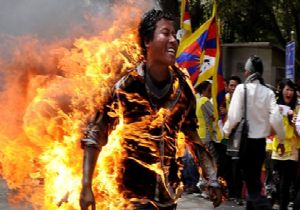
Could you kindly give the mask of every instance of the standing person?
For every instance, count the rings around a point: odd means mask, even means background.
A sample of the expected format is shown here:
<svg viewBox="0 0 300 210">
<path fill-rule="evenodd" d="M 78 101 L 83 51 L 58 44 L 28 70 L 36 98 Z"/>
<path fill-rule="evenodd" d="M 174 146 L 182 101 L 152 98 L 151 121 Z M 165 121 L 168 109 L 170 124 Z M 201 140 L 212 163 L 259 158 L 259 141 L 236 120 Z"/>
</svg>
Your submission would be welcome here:
<svg viewBox="0 0 300 210">
<path fill-rule="evenodd" d="M 235 90 L 237 86 L 238 85 L 242 83 L 240 82 L 242 82 L 240 77 L 233 75 L 228 79 L 228 93 L 230 97 L 230 98 L 229 102 L 230 101 Z"/>
<path fill-rule="evenodd" d="M 280 210 L 287 210 L 289 202 L 290 188 L 293 183 L 295 183 L 297 171 L 298 163 L 298 152 L 299 138 L 296 131 L 295 126 L 295 122 L 293 121 L 295 113 L 297 113 L 297 103 L 296 86 L 290 79 L 286 79 L 281 82 L 279 96 L 277 102 L 280 107 L 280 111 L 283 116 L 283 122 L 286 135 L 284 143 L 285 151 L 283 155 L 277 151 L 277 146 L 279 143 L 278 136 L 276 135 L 273 140 L 272 154 L 272 158 L 274 170 L 278 172 L 279 176 L 279 187 L 278 191 L 279 195 L 279 202 Z"/>
<path fill-rule="evenodd" d="M 208 150 L 213 157 L 216 163 L 217 163 L 218 171 L 220 166 L 220 161 L 218 152 L 216 148 L 217 143 L 216 137 L 216 133 L 214 125 L 214 113 L 213 106 L 210 100 L 211 100 L 212 94 L 212 85 L 210 81 L 206 80 L 201 83 L 195 88 L 197 93 L 196 96 L 196 118 L 197 116 L 199 126 L 197 130 L 199 136 L 208 149 Z M 202 188 L 203 182 L 205 185 L 205 180 L 201 179 L 202 178 L 200 175 L 200 188 Z M 207 196 L 204 191 L 202 194 L 203 197 L 207 197 Z"/>
<path fill-rule="evenodd" d="M 214 117 L 213 106 L 210 100 L 212 96 L 212 92 L 211 91 L 212 85 L 210 81 L 206 80 L 198 85 L 196 88 L 196 93 L 197 91 L 196 98 L 196 115 L 198 120 L 199 126 L 197 130 L 199 135 L 201 139 L 204 143 L 207 143 L 211 141 L 216 141 L 216 134 L 213 127 Z"/>
<path fill-rule="evenodd" d="M 226 116 L 229 109 L 230 102 L 233 94 L 237 86 L 237 85 L 241 84 L 242 81 L 241 81 L 240 77 L 232 75 L 229 79 L 228 79 L 226 83 L 227 86 L 226 90 L 227 89 L 225 97 L 226 107 L 220 107 L 220 114 L 226 119 L 227 116 Z"/>
<path fill-rule="evenodd" d="M 124 196 L 131 204 L 131 209 L 138 210 L 149 210 L 160 209 L 167 210 L 176 209 L 176 202 L 180 194 L 180 177 L 177 153 L 178 149 L 177 137 L 180 131 L 184 132 L 192 145 L 194 157 L 200 162 L 204 175 L 208 180 L 209 193 L 214 205 L 218 206 L 221 202 L 221 192 L 215 165 L 210 155 L 206 150 L 197 134 L 197 127 L 195 113 L 195 100 L 186 75 L 174 65 L 178 43 L 176 39 L 175 21 L 173 17 L 159 10 L 151 10 L 144 15 L 139 26 L 139 38 L 145 61 L 121 79 L 115 86 L 110 102 L 103 111 L 97 111 L 95 118 L 88 126 L 82 144 L 84 151 L 82 189 L 80 197 L 80 205 L 82 210 L 86 210 L 91 206 L 95 210 L 95 201 L 92 189 L 92 179 L 98 156 L 103 145 L 107 144 L 107 137 L 116 123 L 121 120 L 130 132 L 123 131 L 126 135 L 121 134 L 120 141 L 125 154 L 122 164 L 122 172 L 119 176 L 119 188 Z M 156 171 L 146 166 L 156 166 L 160 169 Z"/>
<path fill-rule="evenodd" d="M 281 149 L 282 155 L 284 152 L 284 147 L 283 143 L 284 137 L 284 132 L 282 120 L 282 117 L 279 112 L 279 108 L 276 102 L 274 93 L 268 88 L 264 84 L 262 76 L 263 72 L 263 65 L 261 59 L 257 56 L 252 56 L 245 62 L 245 70 L 247 94 L 247 118 L 249 127 L 248 138 L 243 140 L 244 144 L 240 151 L 240 164 L 244 173 L 244 177 L 248 191 L 248 195 L 246 209 L 249 210 L 253 209 L 258 210 L 272 210 L 271 205 L 267 198 L 261 195 L 262 184 L 260 178 L 262 167 L 264 161 L 266 149 L 266 137 L 270 135 L 271 127 L 274 129 L 278 136 L 279 142 L 277 149 Z M 234 93 L 229 107 L 228 118 L 223 128 L 224 134 L 228 137 L 232 130 L 241 120 L 244 110 L 244 95 L 245 93 L 243 85 L 238 85 Z"/>
<path fill-rule="evenodd" d="M 239 159 L 239 157 L 230 157 L 231 159 L 230 163 L 231 163 L 229 166 L 231 170 L 231 179 L 230 179 L 228 184 L 229 192 L 229 198 L 234 198 L 235 202 L 239 205 L 243 205 L 244 204 L 242 198 L 242 189 L 243 185 L 242 176 Z M 226 110 L 228 111 L 229 109 L 231 100 L 234 92 L 237 86 L 238 85 L 242 82 L 240 77 L 233 75 L 228 80 L 228 92 L 225 97 L 226 101 Z"/>
<path fill-rule="evenodd" d="M 220 171 L 224 171 L 225 177 L 228 184 L 228 195 L 229 199 L 233 199 L 239 205 L 243 205 L 242 194 L 242 189 L 243 185 L 242 176 L 239 164 L 239 157 L 233 156 L 234 157 L 228 156 L 226 154 L 226 148 L 222 151 L 225 151 L 225 154 L 223 158 L 222 158 L 224 165 Z M 227 112 L 229 109 L 231 100 L 234 92 L 237 86 L 237 85 L 241 84 L 241 80 L 239 76 L 232 75 L 228 80 L 228 92 L 225 97 L 226 101 L 226 108 L 221 107 L 220 110 L 221 114 L 223 114 L 225 120 L 224 121 L 227 119 Z M 227 140 L 224 141 L 227 142 Z"/>
</svg>

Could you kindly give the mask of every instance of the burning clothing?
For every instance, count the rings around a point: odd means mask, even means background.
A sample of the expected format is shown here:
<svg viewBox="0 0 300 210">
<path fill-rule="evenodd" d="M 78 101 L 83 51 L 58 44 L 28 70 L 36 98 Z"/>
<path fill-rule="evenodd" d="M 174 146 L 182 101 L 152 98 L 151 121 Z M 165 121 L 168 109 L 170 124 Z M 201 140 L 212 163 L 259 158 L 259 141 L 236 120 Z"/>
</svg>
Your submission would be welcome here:
<svg viewBox="0 0 300 210">
<path fill-rule="evenodd" d="M 186 80 L 186 75 L 176 67 L 170 67 L 170 75 L 168 80 L 163 84 L 154 83 L 144 69 L 144 65 L 141 65 L 134 71 L 125 76 L 116 84 L 110 101 L 102 113 L 98 112 L 95 118 L 88 126 L 85 138 L 81 140 L 84 146 L 94 147 L 100 150 L 102 146 L 106 144 L 108 135 L 117 124 L 121 123 L 125 126 L 121 137 L 122 145 L 125 151 L 123 162 L 124 169 L 121 176 L 120 191 L 125 192 L 125 197 L 133 202 L 148 202 L 160 207 L 173 206 L 178 198 L 182 189 L 180 172 L 181 168 L 180 160 L 184 149 L 184 144 L 180 145 L 177 140 L 179 131 L 183 131 L 188 136 L 196 151 L 194 155 L 200 160 L 204 174 L 209 180 L 212 187 L 218 185 L 216 178 L 216 169 L 211 157 L 206 151 L 199 139 L 192 143 L 193 137 L 189 134 L 197 132 L 197 120 L 195 114 L 195 100 L 194 95 Z"/>
</svg>

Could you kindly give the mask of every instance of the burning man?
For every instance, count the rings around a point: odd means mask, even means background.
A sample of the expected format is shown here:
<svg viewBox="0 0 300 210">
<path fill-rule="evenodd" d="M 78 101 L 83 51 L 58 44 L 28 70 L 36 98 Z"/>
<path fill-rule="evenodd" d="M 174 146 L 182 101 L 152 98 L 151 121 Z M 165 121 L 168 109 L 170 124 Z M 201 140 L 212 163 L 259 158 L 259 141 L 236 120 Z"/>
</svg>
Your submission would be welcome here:
<svg viewBox="0 0 300 210">
<path fill-rule="evenodd" d="M 138 210 L 145 209 L 162 209 L 167 210 L 176 209 L 176 203 L 182 191 L 181 176 L 180 171 L 182 167 L 180 163 L 178 135 L 181 130 L 188 139 L 188 143 L 193 149 L 193 154 L 202 169 L 203 176 L 207 178 L 210 197 L 215 207 L 221 204 L 221 188 L 216 176 L 216 166 L 212 158 L 203 145 L 197 133 L 197 122 L 195 114 L 195 98 L 187 77 L 183 72 L 174 65 L 178 42 L 176 38 L 175 22 L 173 17 L 158 10 L 151 10 L 144 15 L 139 27 L 139 38 L 144 57 L 144 61 L 115 84 L 112 96 L 104 110 L 97 112 L 93 121 L 88 124 L 85 136 L 81 141 L 84 151 L 82 189 L 80 197 L 80 205 L 82 210 L 87 210 L 90 206 L 95 209 L 95 200 L 92 188 L 92 177 L 101 148 L 107 143 L 107 137 L 120 121 L 130 129 L 124 130 L 122 146 L 126 152 L 123 161 L 123 167 L 120 179 L 119 188 L 129 202 L 132 209 Z"/>
</svg>

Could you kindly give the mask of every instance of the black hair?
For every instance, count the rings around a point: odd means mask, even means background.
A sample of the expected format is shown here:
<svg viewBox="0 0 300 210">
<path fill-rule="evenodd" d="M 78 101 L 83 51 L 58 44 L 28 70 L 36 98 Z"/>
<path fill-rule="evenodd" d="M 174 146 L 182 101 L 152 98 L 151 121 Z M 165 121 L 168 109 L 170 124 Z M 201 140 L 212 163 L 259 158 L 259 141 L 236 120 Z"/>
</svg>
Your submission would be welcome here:
<svg viewBox="0 0 300 210">
<path fill-rule="evenodd" d="M 261 58 L 256 55 L 251 55 L 250 58 L 250 60 L 255 70 L 255 72 L 257 72 L 261 74 L 262 76 L 263 72 L 263 64 Z"/>
<path fill-rule="evenodd" d="M 153 9 L 145 13 L 139 25 L 138 33 L 139 37 L 139 42 L 140 46 L 142 49 L 142 54 L 145 56 L 147 52 L 146 50 L 145 41 L 149 41 L 153 40 L 154 32 L 155 31 L 157 22 L 163 19 L 169 20 L 174 22 L 174 28 L 175 26 L 175 18 L 172 14 L 164 12 L 161 10 L 157 10 Z"/>
<path fill-rule="evenodd" d="M 243 83 L 242 82 L 240 77 L 234 75 L 230 77 L 227 81 L 228 85 L 230 81 L 233 80 L 237 82 L 239 84 Z"/>
<path fill-rule="evenodd" d="M 285 105 L 289 106 L 292 110 L 294 110 L 297 104 L 297 96 L 296 91 L 297 89 L 295 84 L 289 79 L 283 79 L 280 83 L 279 88 L 279 92 L 277 102 L 279 104 Z M 285 86 L 287 86 L 293 89 L 294 90 L 294 94 L 290 104 L 285 104 L 283 96 L 283 90 Z"/>
<path fill-rule="evenodd" d="M 204 92 L 208 87 L 208 86 L 212 84 L 208 81 L 205 81 L 201 83 L 195 88 L 197 90 L 195 91 L 201 94 L 203 94 L 203 90 Z"/>
</svg>

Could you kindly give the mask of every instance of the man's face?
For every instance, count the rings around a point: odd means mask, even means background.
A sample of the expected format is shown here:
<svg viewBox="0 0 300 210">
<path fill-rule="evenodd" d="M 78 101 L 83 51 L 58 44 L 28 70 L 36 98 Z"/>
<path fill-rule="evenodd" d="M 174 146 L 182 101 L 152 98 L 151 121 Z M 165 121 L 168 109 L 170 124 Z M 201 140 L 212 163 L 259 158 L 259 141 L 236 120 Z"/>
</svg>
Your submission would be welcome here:
<svg viewBox="0 0 300 210">
<path fill-rule="evenodd" d="M 203 95 L 210 99 L 211 99 L 212 95 L 212 91 L 211 86 L 212 86 L 210 83 L 203 93 Z"/>
<path fill-rule="evenodd" d="M 146 42 L 145 43 L 147 50 L 147 58 L 148 62 L 151 62 L 156 64 L 163 65 L 167 66 L 172 65 L 175 63 L 177 49 L 178 47 L 178 43 L 176 39 L 176 32 L 174 26 L 174 22 L 169 20 L 163 19 L 162 19 L 156 23 L 156 28 L 154 32 L 153 38 L 154 39 Z"/>
<path fill-rule="evenodd" d="M 234 80 L 230 80 L 228 86 L 228 92 L 232 95 L 235 90 L 237 85 L 238 85 L 238 82 Z"/>
</svg>

